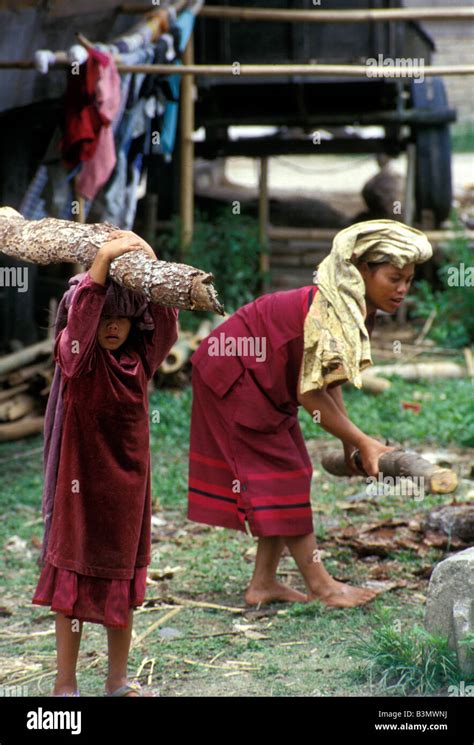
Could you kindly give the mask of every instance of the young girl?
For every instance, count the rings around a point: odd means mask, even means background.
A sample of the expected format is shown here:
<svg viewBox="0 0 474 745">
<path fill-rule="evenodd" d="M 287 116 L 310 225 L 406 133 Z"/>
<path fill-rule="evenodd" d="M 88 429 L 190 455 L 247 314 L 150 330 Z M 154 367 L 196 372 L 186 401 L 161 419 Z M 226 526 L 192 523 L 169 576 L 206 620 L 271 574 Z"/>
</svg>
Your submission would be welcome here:
<svg viewBox="0 0 474 745">
<path fill-rule="evenodd" d="M 298 405 L 302 405 L 319 425 L 342 441 L 350 473 L 360 474 L 351 457 L 358 448 L 366 475 L 377 476 L 379 456 L 390 449 L 365 434 L 348 419 L 339 385 L 348 380 L 360 388 L 360 371 L 371 363 L 369 338 L 377 309 L 393 314 L 408 291 L 416 264 L 428 260 L 433 252 L 424 234 L 393 220 L 360 222 L 337 234 L 330 254 L 318 266 L 316 286 L 267 294 L 242 307 L 203 341 L 193 357 L 193 396 L 189 464 L 188 516 L 190 520 L 244 531 L 247 526 L 258 541 L 255 569 L 244 599 L 248 604 L 319 599 L 329 606 L 350 607 L 371 601 L 376 593 L 370 589 L 353 587 L 333 580 L 320 561 L 313 528 L 310 494 L 312 467 L 297 419 Z M 296 562 L 306 585 L 306 595 L 277 581 L 276 572 L 285 543 Z"/>
<path fill-rule="evenodd" d="M 147 566 L 150 562 L 151 501 L 148 402 L 147 384 L 177 338 L 177 310 L 146 302 L 144 297 L 123 288 L 107 279 L 110 261 L 129 251 L 144 250 L 156 258 L 150 246 L 133 233 L 117 231 L 101 246 L 89 271 L 72 279 L 58 310 L 55 350 L 56 370 L 46 414 L 45 433 L 45 484 L 43 498 L 45 529 L 41 562 L 43 567 L 32 603 L 49 606 L 56 612 L 57 672 L 54 695 L 77 695 L 76 667 L 83 621 L 99 622 L 108 628 L 108 675 L 105 687 L 108 696 L 141 696 L 139 684 L 127 681 L 127 664 L 132 628 L 133 609 L 144 601 Z"/>
</svg>

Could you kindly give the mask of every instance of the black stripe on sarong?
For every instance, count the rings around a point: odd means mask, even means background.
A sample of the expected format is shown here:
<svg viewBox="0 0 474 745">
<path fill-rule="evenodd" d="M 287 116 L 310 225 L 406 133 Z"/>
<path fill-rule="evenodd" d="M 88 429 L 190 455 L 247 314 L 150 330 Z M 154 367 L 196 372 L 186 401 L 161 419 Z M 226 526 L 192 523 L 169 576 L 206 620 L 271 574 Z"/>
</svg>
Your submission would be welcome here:
<svg viewBox="0 0 474 745">
<path fill-rule="evenodd" d="M 313 287 L 308 295 L 308 311 L 309 311 L 314 295 L 314 294 L 315 291 Z"/>
<path fill-rule="evenodd" d="M 310 507 L 310 501 L 305 503 L 301 503 L 285 505 L 256 506 L 252 508 L 255 511 L 260 510 L 283 509 L 288 509 L 304 507 Z"/>
<path fill-rule="evenodd" d="M 236 504 L 237 500 L 232 498 L 227 497 L 220 495 L 212 494 L 198 489 L 193 487 L 189 487 L 188 491 L 203 495 L 211 498 Z"/>
</svg>

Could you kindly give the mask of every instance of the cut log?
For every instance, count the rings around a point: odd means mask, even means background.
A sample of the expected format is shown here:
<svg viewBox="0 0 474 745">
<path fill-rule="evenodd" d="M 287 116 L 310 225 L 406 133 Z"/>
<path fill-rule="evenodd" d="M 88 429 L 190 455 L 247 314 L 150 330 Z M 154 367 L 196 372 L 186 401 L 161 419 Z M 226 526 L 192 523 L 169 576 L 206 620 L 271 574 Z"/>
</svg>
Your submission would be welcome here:
<svg viewBox="0 0 474 745">
<path fill-rule="evenodd" d="M 397 449 L 382 455 L 379 460 L 380 479 L 387 477 L 402 477 L 417 478 L 425 492 L 436 493 L 450 493 L 456 489 L 458 482 L 457 476 L 454 471 L 434 465 L 417 454 L 407 452 L 402 449 Z M 323 456 L 321 462 L 324 469 L 335 476 L 351 476 L 346 466 L 344 452 L 331 451 Z"/>
<path fill-rule="evenodd" d="M 16 421 L 35 410 L 36 405 L 34 397 L 26 394 L 18 394 L 18 395 L 7 401 L 0 404 L 0 422 Z"/>
<path fill-rule="evenodd" d="M 43 431 L 44 423 L 44 417 L 26 417 L 15 422 L 0 424 L 0 442 L 14 441 L 25 437 L 40 433 Z"/>
<path fill-rule="evenodd" d="M 29 387 L 29 383 L 22 383 L 22 384 L 12 387 L 0 390 L 0 404 L 11 399 L 21 393 L 25 392 Z"/>
<path fill-rule="evenodd" d="M 50 338 L 45 340 L 24 348 L 20 350 L 4 356 L 0 358 L 0 375 L 3 375 L 29 364 L 39 357 L 53 353 L 52 352 L 54 341 Z"/>
<path fill-rule="evenodd" d="M 191 355 L 193 351 L 189 345 L 189 341 L 182 336 L 173 346 L 158 370 L 166 375 L 169 375 L 178 371 L 184 366 Z"/>
<path fill-rule="evenodd" d="M 466 370 L 463 366 L 449 361 L 444 362 L 440 362 L 401 364 L 374 366 L 370 368 L 370 374 L 374 376 L 397 375 L 406 380 L 431 379 L 442 378 L 461 378 L 466 376 Z"/>
<path fill-rule="evenodd" d="M 37 376 L 41 376 L 47 383 L 51 383 L 54 372 L 54 367 L 51 360 L 33 364 L 14 371 L 7 376 L 8 384 L 15 386 L 27 381 L 30 381 Z"/>
<path fill-rule="evenodd" d="M 4 206 L 0 211 L 0 250 L 14 258 L 42 265 L 65 262 L 83 264 L 86 268 L 90 267 L 100 246 L 108 240 L 110 233 L 119 228 L 107 223 L 99 224 L 85 224 L 53 218 L 46 218 L 36 221 L 25 220 L 17 211 Z M 111 278 L 120 285 L 143 294 L 152 302 L 187 310 L 205 310 L 223 314 L 223 308 L 218 299 L 213 282 L 213 275 L 188 265 L 154 260 L 144 251 L 131 251 L 111 261 L 109 273 Z"/>
<path fill-rule="evenodd" d="M 205 319 L 200 325 L 196 333 L 190 338 L 189 345 L 192 351 L 196 351 L 202 341 L 204 339 L 211 333 L 213 326 L 211 320 Z"/>
<path fill-rule="evenodd" d="M 373 375 L 366 374 L 362 374 L 362 390 L 376 395 L 380 394 L 386 390 L 391 387 L 391 382 L 383 378 L 380 378 Z"/>
</svg>

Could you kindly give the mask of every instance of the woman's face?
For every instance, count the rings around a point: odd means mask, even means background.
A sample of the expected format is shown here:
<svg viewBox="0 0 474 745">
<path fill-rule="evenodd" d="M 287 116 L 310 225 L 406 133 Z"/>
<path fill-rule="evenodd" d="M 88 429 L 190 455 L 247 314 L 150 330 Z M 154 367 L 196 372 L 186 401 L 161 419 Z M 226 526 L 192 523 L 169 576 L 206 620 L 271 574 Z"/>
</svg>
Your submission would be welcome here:
<svg viewBox="0 0 474 745">
<path fill-rule="evenodd" d="M 388 313 L 395 313 L 409 290 L 414 274 L 415 267 L 414 263 L 407 264 L 401 270 L 390 263 L 384 263 L 376 268 L 372 268 L 365 262 L 357 266 L 363 277 L 366 288 L 366 301 L 369 312 L 376 309 L 380 309 Z"/>
<path fill-rule="evenodd" d="M 123 316 L 113 316 L 104 314 L 101 318 L 98 329 L 97 338 L 98 342 L 101 347 L 112 351 L 118 349 L 126 340 L 129 334 L 131 327 L 131 319 Z"/>
</svg>

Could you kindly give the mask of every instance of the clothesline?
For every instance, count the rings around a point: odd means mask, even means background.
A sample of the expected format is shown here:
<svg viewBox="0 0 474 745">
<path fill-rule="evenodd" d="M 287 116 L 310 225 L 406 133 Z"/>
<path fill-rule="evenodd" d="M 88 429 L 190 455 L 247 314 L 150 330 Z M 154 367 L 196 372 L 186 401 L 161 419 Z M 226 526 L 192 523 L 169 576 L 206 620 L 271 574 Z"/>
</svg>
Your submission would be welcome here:
<svg viewBox="0 0 474 745">
<path fill-rule="evenodd" d="M 427 76 L 474 75 L 474 65 L 441 65 L 433 66 L 402 64 L 390 66 L 376 65 L 297 64 L 266 65 L 241 64 L 236 61 L 229 65 L 180 65 L 172 69 L 172 75 L 240 77 L 271 77 L 285 75 L 310 76 L 372 78 L 414 77 Z M 137 73 L 166 75 L 170 74 L 172 65 L 166 64 L 125 64 L 117 63 L 118 73 Z M 0 69 L 32 69 L 36 67 L 35 62 L 30 60 L 21 61 L 0 61 Z M 70 67 L 71 63 L 65 52 L 58 52 L 54 67 Z"/>
<path fill-rule="evenodd" d="M 140 51 L 146 44 L 154 43 L 159 39 L 168 46 L 165 55 L 167 62 L 176 62 L 176 52 L 174 48 L 174 40 L 170 32 L 170 26 L 175 25 L 178 13 L 194 17 L 198 14 L 203 4 L 203 0 L 195 0 L 191 2 L 181 0 L 173 5 L 150 11 L 135 25 L 110 42 L 105 43 L 86 40 L 81 34 L 75 33 L 79 43 L 73 44 L 68 51 L 54 51 L 43 49 L 37 51 L 33 60 L 0 61 L 0 69 L 34 69 L 43 74 L 49 73 L 50 68 L 69 68 L 73 64 L 81 65 L 87 60 L 89 48 L 112 55 L 117 67 L 121 68 L 118 72 L 146 72 L 139 69 L 128 69 L 144 61 L 140 56 Z M 167 64 L 163 74 L 169 75 L 170 70 Z"/>
<path fill-rule="evenodd" d="M 206 18 L 259 21 L 333 23 L 348 23 L 429 20 L 434 21 L 442 20 L 447 21 L 463 19 L 474 20 L 474 8 L 460 6 L 441 8 L 422 7 L 412 8 L 341 9 L 333 10 L 321 9 L 318 4 L 312 9 L 295 9 L 238 7 L 222 6 L 204 6 L 200 11 L 199 15 Z M 120 8 L 120 12 L 124 14 L 136 14 L 146 12 L 149 7 L 145 5 L 137 6 L 123 4 Z"/>
<path fill-rule="evenodd" d="M 146 190 L 148 164 L 152 156 L 159 156 L 166 162 L 172 159 L 176 138 L 181 79 L 175 73 L 181 63 L 181 56 L 191 37 L 195 20 L 195 14 L 187 7 L 177 16 L 172 7 L 149 14 L 138 24 L 107 44 L 93 43 L 80 34 L 75 34 L 78 42 L 66 52 L 54 53 L 44 50 L 35 63 L 42 65 L 45 72 L 61 58 L 69 71 L 64 113 L 64 123 L 54 133 L 47 150 L 28 188 L 19 210 L 27 219 L 39 219 L 47 215 L 65 219 L 79 218 L 82 223 L 90 214 L 95 222 L 108 222 L 130 230 L 134 221 L 137 203 Z M 116 58 L 132 60 L 139 63 L 170 62 L 163 65 L 165 74 L 159 78 L 145 73 L 118 75 Z M 75 62 L 78 75 L 71 67 Z"/>
</svg>

